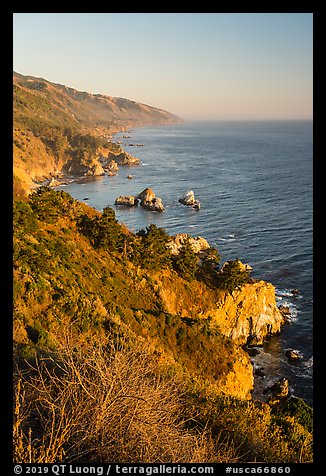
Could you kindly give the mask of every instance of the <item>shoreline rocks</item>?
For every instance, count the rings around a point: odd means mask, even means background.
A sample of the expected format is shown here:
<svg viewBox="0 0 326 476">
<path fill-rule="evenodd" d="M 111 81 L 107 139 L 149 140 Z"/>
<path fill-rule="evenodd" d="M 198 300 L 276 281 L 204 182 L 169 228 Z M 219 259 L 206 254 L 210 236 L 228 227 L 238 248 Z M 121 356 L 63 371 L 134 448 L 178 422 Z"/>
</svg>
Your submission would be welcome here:
<svg viewBox="0 0 326 476">
<path fill-rule="evenodd" d="M 205 238 L 198 236 L 194 238 L 189 235 L 185 233 L 181 233 L 183 234 L 178 234 L 172 237 L 171 238 L 168 245 L 171 250 L 172 254 L 177 255 L 184 242 L 188 239 L 189 243 L 193 250 L 195 254 L 198 254 L 205 251 L 211 247 Z"/>
<path fill-rule="evenodd" d="M 264 395 L 271 393 L 271 395 L 268 400 L 269 405 L 274 405 L 278 404 L 283 400 L 287 399 L 289 396 L 289 382 L 287 378 L 283 377 L 282 377 L 271 385 L 265 388 L 263 392 Z"/>
</svg>

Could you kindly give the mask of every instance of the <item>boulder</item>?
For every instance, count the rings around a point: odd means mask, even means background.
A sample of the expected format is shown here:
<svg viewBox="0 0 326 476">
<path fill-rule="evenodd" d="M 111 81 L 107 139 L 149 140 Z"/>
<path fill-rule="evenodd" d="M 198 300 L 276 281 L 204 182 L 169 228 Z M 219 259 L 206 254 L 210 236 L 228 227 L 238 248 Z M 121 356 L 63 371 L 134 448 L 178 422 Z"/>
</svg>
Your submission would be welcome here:
<svg viewBox="0 0 326 476">
<path fill-rule="evenodd" d="M 131 196 L 119 196 L 115 201 L 115 205 L 120 205 L 124 206 L 133 207 L 138 205 L 138 201 L 137 197 Z"/>
<path fill-rule="evenodd" d="M 299 352 L 296 350 L 292 349 L 288 349 L 285 351 L 285 355 L 289 360 L 294 361 L 296 361 L 300 359 L 301 358 Z"/>
<path fill-rule="evenodd" d="M 278 307 L 278 308 L 281 313 L 284 317 L 285 318 L 287 318 L 291 316 L 291 311 L 289 306 L 285 305 L 281 305 L 279 306 Z"/>
<path fill-rule="evenodd" d="M 192 190 L 188 190 L 190 191 L 187 191 L 180 197 L 179 202 L 185 205 L 190 206 L 194 206 L 196 202 L 194 193 Z"/>
<path fill-rule="evenodd" d="M 287 398 L 289 394 L 289 380 L 283 377 L 277 381 L 272 385 L 266 388 L 263 392 L 265 394 L 269 392 L 271 392 L 273 397 L 280 399 Z"/>
</svg>

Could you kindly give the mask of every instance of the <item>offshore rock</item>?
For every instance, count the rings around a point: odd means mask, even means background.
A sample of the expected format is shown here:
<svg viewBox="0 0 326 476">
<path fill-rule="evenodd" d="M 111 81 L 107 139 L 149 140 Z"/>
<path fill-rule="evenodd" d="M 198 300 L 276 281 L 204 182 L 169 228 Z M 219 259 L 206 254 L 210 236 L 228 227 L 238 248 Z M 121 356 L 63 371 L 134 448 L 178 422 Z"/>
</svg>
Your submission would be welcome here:
<svg viewBox="0 0 326 476">
<path fill-rule="evenodd" d="M 119 197 L 115 199 L 115 205 L 120 205 L 124 206 L 133 207 L 138 205 L 138 200 L 136 197 L 132 196 L 119 196 Z"/>
<path fill-rule="evenodd" d="M 285 355 L 289 360 L 294 361 L 296 361 L 300 359 L 301 357 L 298 351 L 293 349 L 288 349 L 285 351 Z"/>
<path fill-rule="evenodd" d="M 151 202 L 156 196 L 153 190 L 149 188 L 147 188 L 142 191 L 142 192 L 138 194 L 137 198 L 141 201 L 141 205 L 144 206 L 146 202 Z"/>
<path fill-rule="evenodd" d="M 164 212 L 165 210 L 163 203 L 161 199 L 157 197 L 154 197 L 151 201 L 147 201 L 142 205 L 143 207 L 144 208 L 150 211 Z"/>
<path fill-rule="evenodd" d="M 194 206 L 196 203 L 196 201 L 194 193 L 192 190 L 188 190 L 190 191 L 185 192 L 179 200 L 179 202 L 185 205 L 190 206 Z"/>
<path fill-rule="evenodd" d="M 141 206 L 147 210 L 152 211 L 164 212 L 165 210 L 162 200 L 156 196 L 152 189 L 148 188 L 146 188 L 139 194 L 138 194 L 136 198 L 141 201 Z"/>
</svg>

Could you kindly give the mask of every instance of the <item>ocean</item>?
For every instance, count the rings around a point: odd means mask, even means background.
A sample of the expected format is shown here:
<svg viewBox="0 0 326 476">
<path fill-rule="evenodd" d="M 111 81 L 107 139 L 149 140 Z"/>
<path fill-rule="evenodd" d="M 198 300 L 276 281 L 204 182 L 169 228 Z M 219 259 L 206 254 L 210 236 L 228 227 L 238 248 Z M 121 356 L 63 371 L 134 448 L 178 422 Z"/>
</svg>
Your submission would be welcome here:
<svg viewBox="0 0 326 476">
<path fill-rule="evenodd" d="M 203 236 L 212 245 L 218 248 L 222 263 L 230 259 L 239 258 L 253 267 L 252 277 L 272 282 L 276 288 L 278 302 L 289 306 L 291 311 L 290 323 L 284 326 L 280 335 L 268 339 L 260 353 L 253 358 L 254 367 L 261 367 L 266 376 L 256 376 L 254 397 L 262 398 L 262 390 L 276 379 L 284 376 L 289 379 L 291 392 L 313 405 L 313 268 L 312 264 L 313 150 L 312 121 L 251 121 L 247 122 L 188 122 L 172 125 L 142 127 L 114 135 L 114 140 L 121 141 L 124 149 L 141 160 L 139 167 L 121 167 L 117 176 L 86 179 L 60 187 L 76 198 L 99 210 L 107 206 L 114 207 L 118 219 L 135 232 L 153 223 L 165 228 L 168 234 L 187 233 L 193 236 Z M 114 206 L 115 198 L 121 195 L 136 195 L 149 186 L 163 201 L 166 211 L 162 213 L 146 211 L 140 207 L 130 208 Z M 186 190 L 193 190 L 201 205 L 200 211 L 179 204 L 178 200 Z M 289 362 L 284 352 L 289 348 L 297 350 L 302 358 L 296 362 Z M 290 292 L 296 288 L 299 293 L 296 297 Z"/>
</svg>

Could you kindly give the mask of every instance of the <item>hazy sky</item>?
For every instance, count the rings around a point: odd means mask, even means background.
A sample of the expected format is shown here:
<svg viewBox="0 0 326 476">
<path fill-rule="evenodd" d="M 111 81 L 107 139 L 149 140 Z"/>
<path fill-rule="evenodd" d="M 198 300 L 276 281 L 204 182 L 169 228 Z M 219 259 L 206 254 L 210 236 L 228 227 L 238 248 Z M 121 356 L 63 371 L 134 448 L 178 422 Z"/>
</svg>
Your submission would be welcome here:
<svg viewBox="0 0 326 476">
<path fill-rule="evenodd" d="M 187 119 L 312 119 L 312 56 L 313 13 L 80 13 L 15 13 L 14 18 L 14 47 L 13 56 L 14 70 L 20 73 L 40 77 L 84 91 L 128 98 L 167 110 Z"/>
</svg>

